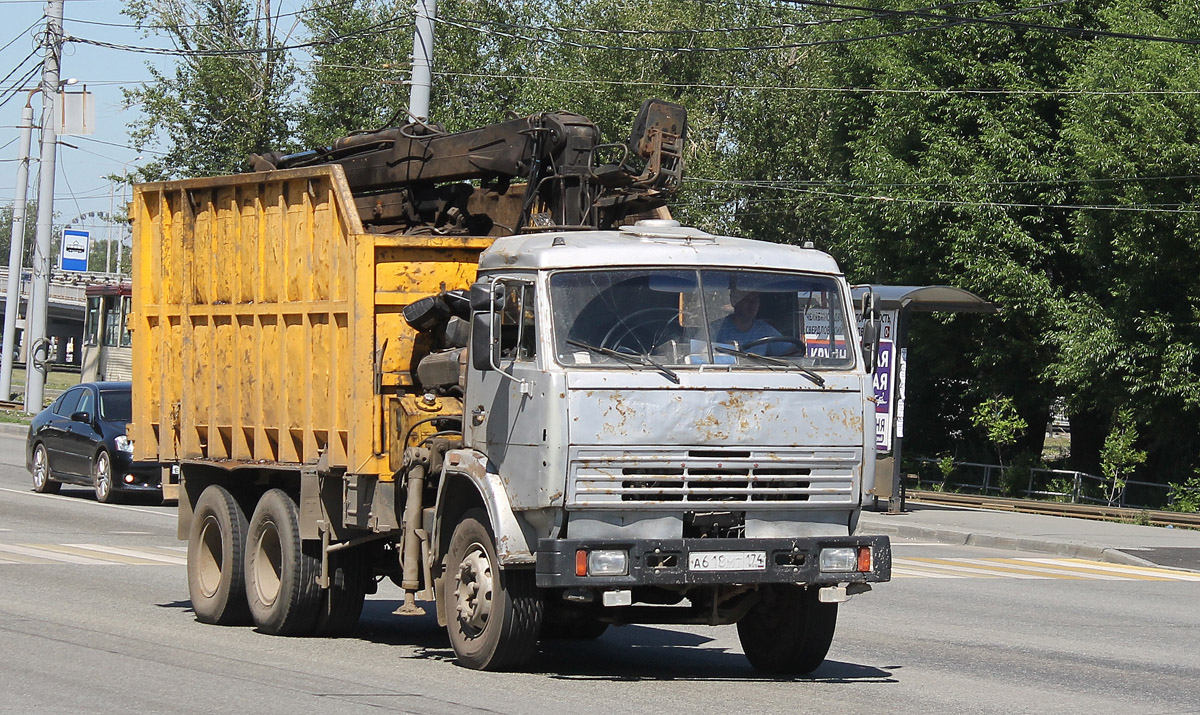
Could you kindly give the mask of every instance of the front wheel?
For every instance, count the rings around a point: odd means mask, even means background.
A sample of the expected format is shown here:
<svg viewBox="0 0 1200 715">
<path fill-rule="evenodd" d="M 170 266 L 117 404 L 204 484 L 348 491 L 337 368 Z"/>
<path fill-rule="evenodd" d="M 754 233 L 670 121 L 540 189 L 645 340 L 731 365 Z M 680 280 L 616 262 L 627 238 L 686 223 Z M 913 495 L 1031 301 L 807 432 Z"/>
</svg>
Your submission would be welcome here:
<svg viewBox="0 0 1200 715">
<path fill-rule="evenodd" d="M 115 493 L 111 458 L 107 451 L 101 450 L 96 456 L 93 462 L 92 472 L 94 493 L 97 501 L 101 503 L 112 503 L 115 499 Z"/>
<path fill-rule="evenodd" d="M 535 584 L 535 573 L 531 570 L 501 570 L 485 512 L 474 509 L 465 515 L 454 531 L 448 551 L 445 585 L 448 618 L 447 628 L 452 646 L 460 663 L 472 669 L 500 671 L 519 668 L 532 657 L 536 649 L 543 613 L 543 605 Z"/>
<path fill-rule="evenodd" d="M 752 665 L 761 672 L 780 674 L 806 674 L 820 666 L 829 650 L 836 626 L 837 604 L 819 602 L 817 587 L 806 588 L 794 585 L 775 584 L 762 587 L 759 601 L 737 624 L 739 638 L 746 656 Z"/>
<path fill-rule="evenodd" d="M 61 483 L 54 480 L 50 477 L 50 469 L 47 451 L 43 444 L 39 444 L 34 448 L 32 470 L 33 488 L 36 493 L 57 493 L 61 487 Z"/>
</svg>

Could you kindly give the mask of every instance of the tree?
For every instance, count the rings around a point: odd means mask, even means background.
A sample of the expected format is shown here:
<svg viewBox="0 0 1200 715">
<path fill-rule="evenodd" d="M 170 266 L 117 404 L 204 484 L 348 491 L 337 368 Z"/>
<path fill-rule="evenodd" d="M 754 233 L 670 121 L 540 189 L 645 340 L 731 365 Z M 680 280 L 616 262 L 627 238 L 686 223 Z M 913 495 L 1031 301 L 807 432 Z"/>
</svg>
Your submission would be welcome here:
<svg viewBox="0 0 1200 715">
<path fill-rule="evenodd" d="M 1121 409 L 1114 412 L 1111 427 L 1101 450 L 1101 464 L 1106 481 L 1104 485 L 1105 496 L 1110 507 L 1118 502 L 1124 494 L 1126 481 L 1136 467 L 1146 461 L 1147 453 L 1134 447 L 1139 437 L 1134 423 L 1132 410 Z"/>
<path fill-rule="evenodd" d="M 311 51 L 313 60 L 300 83 L 306 100 L 297 109 L 297 134 L 303 147 L 324 146 L 355 131 L 375 129 L 406 122 L 407 92 L 403 86 L 412 46 L 412 21 L 411 4 L 389 0 L 354 0 L 330 4 L 321 0 L 313 0 L 300 20 L 315 44 Z"/>
<path fill-rule="evenodd" d="M 250 154 L 289 148 L 292 135 L 292 113 L 287 101 L 294 71 L 278 29 L 278 19 L 267 0 L 196 0 L 190 4 L 183 0 L 127 0 L 125 13 L 148 32 L 151 26 L 170 38 L 179 58 L 173 73 L 163 73 L 149 64 L 151 81 L 125 93 L 127 104 L 141 106 L 142 114 L 130 124 L 132 142 L 140 149 L 157 140 L 167 147 L 165 153 L 137 171 L 145 179 L 224 174 L 244 170 Z"/>
</svg>

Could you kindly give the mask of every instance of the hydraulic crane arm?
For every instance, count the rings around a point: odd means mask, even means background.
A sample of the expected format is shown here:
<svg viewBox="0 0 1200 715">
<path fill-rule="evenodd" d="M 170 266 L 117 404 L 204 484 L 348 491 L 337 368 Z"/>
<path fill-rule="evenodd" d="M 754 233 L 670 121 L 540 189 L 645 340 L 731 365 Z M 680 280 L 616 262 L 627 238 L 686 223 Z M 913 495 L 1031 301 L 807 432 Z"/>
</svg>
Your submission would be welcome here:
<svg viewBox="0 0 1200 715">
<path fill-rule="evenodd" d="M 681 106 L 658 100 L 647 100 L 641 108 L 628 144 L 601 144 L 598 127 L 584 116 L 565 112 L 546 112 L 457 133 L 446 133 L 436 126 L 418 124 L 354 134 L 335 141 L 332 146 L 289 155 L 274 152 L 251 157 L 252 170 L 259 171 L 335 163 L 342 165 L 364 223 L 391 230 L 486 233 L 572 228 L 609 228 L 627 215 L 661 207 L 681 183 L 682 149 L 686 131 L 686 112 Z M 474 195 L 480 192 L 508 196 L 510 187 L 522 193 L 515 225 L 508 225 L 487 208 L 491 203 Z"/>
</svg>

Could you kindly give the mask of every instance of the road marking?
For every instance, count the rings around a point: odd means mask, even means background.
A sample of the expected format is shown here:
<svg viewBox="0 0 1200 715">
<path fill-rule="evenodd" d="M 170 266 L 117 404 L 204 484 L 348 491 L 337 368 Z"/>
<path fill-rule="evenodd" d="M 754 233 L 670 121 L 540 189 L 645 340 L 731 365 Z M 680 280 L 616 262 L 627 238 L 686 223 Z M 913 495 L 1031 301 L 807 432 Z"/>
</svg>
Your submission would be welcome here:
<svg viewBox="0 0 1200 715">
<path fill-rule="evenodd" d="M 1200 582 L 1200 574 L 1164 568 L 1117 565 L 1079 559 L 1027 558 L 893 558 L 893 575 L 902 578 L 1009 578 L 1033 580 L 1061 579 L 1076 580 L 1143 580 Z"/>
<path fill-rule="evenodd" d="M 90 500 L 67 495 L 43 493 L 38 493 L 28 490 L 5 488 L 0 487 L 0 492 L 16 494 L 40 498 L 59 499 L 83 505 L 136 512 L 168 517 L 172 519 L 177 519 L 176 509 L 172 508 L 165 510 L 153 510 L 115 504 L 104 504 Z"/>
<path fill-rule="evenodd" d="M 134 565 L 177 566 L 186 564 L 186 556 L 177 550 L 154 547 L 127 548 L 87 544 L 0 544 L 0 565 L 29 564 L 120 565 Z"/>
</svg>

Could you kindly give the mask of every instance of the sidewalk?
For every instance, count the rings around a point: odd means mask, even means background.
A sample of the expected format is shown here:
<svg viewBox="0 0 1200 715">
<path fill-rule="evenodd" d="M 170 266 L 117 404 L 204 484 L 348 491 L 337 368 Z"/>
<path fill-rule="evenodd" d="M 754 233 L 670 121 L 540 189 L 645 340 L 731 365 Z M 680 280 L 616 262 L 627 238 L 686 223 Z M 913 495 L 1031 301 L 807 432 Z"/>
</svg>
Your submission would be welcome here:
<svg viewBox="0 0 1200 715">
<path fill-rule="evenodd" d="M 1174 529 L 1081 519 L 918 503 L 909 500 L 907 513 L 891 515 L 883 512 L 863 511 L 859 528 L 860 533 L 876 533 L 907 539 L 1033 552 L 1130 565 L 1157 566 L 1200 571 L 1200 530 Z"/>
</svg>

